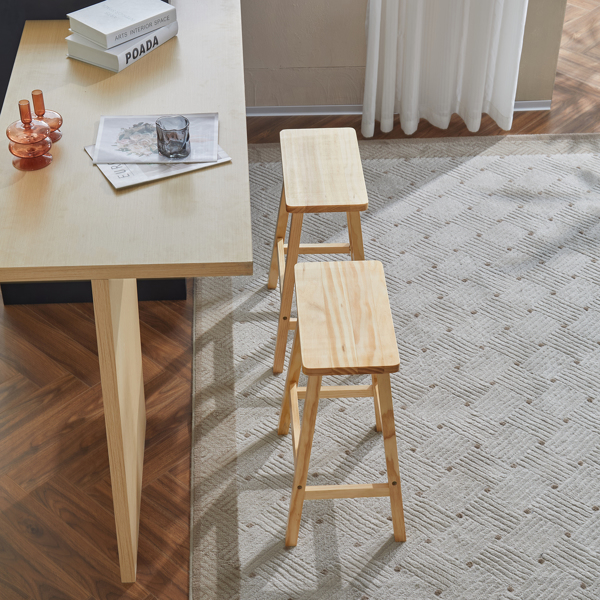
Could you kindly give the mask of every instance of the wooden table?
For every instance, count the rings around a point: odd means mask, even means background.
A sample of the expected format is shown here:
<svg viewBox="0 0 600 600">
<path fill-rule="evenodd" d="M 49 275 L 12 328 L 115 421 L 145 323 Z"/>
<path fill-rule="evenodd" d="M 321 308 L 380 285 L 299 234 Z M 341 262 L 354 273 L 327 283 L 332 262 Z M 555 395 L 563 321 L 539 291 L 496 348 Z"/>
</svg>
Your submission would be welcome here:
<svg viewBox="0 0 600 600">
<path fill-rule="evenodd" d="M 251 229 L 242 52 L 240 0 L 172 0 L 178 12 L 179 35 L 118 74 L 65 58 L 68 21 L 30 21 L 26 24 L 0 120 L 2 129 L 18 117 L 17 102 L 39 87 L 44 93 L 47 106 L 64 115 L 63 138 L 52 150 L 54 163 L 41 171 L 25 173 L 14 170 L 8 150 L 0 161 L 0 282 L 71 280 L 92 280 L 99 357 L 122 582 L 135 582 L 145 430 L 145 410 L 136 278 L 250 275 L 252 271 Z M 100 115 L 219 112 L 219 143 L 232 158 L 231 163 L 116 192 L 84 152 L 84 146 L 94 142 Z"/>
</svg>

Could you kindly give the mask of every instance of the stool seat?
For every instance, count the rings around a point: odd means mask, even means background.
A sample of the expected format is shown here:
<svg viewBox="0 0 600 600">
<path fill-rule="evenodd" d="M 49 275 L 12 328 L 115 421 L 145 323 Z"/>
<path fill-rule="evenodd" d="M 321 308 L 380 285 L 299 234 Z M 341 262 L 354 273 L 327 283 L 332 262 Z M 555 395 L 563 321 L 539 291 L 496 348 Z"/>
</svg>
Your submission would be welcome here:
<svg viewBox="0 0 600 600">
<path fill-rule="evenodd" d="M 285 130 L 280 133 L 286 210 L 289 213 L 348 212 L 367 210 L 368 200 L 355 129 L 349 128 L 327 128 L 325 129 L 307 129 Z"/>
<path fill-rule="evenodd" d="M 297 311 L 300 316 L 298 323 L 301 346 L 302 370 L 308 375 L 376 374 L 397 372 L 399 368 L 399 355 L 382 263 L 375 261 L 337 261 L 339 262 L 297 263 L 295 269 Z"/>
<path fill-rule="evenodd" d="M 291 317 L 291 312 L 295 283 L 295 266 L 300 254 L 349 254 L 353 261 L 364 260 L 364 251 L 360 212 L 367 208 L 368 202 L 355 129 L 350 128 L 285 130 L 280 133 L 282 156 L 282 166 L 284 178 L 267 285 L 269 289 L 275 289 L 279 280 L 281 299 L 273 366 L 273 373 L 282 373 L 285 357 L 288 332 L 296 328 L 297 321 Z M 300 243 L 304 213 L 325 213 L 346 212 L 348 227 L 348 243 Z M 285 240 L 288 221 L 291 214 L 291 223 L 287 245 Z"/>
</svg>

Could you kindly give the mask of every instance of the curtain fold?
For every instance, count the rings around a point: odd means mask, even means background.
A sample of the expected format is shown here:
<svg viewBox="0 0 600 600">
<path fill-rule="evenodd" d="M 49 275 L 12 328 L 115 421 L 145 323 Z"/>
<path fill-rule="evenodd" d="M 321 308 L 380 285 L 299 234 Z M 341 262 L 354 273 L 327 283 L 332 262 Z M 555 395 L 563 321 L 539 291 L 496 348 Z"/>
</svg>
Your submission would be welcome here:
<svg viewBox="0 0 600 600">
<path fill-rule="evenodd" d="M 367 58 L 361 134 L 372 138 L 376 119 L 380 122 L 381 131 L 392 131 L 394 114 L 398 112 L 402 130 L 409 135 L 415 132 L 422 117 L 439 128 L 447 128 L 453 113 L 459 113 L 470 132 L 480 129 L 482 112 L 489 114 L 501 128 L 506 130 L 511 129 L 528 0 L 369 0 L 367 11 Z"/>
</svg>

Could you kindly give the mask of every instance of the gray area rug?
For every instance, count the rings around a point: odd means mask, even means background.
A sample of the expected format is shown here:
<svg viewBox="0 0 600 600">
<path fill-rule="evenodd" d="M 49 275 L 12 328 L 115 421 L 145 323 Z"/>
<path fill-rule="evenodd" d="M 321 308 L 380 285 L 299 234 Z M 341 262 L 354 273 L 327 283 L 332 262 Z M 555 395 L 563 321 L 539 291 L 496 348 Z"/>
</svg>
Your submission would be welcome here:
<svg viewBox="0 0 600 600">
<path fill-rule="evenodd" d="M 281 161 L 277 144 L 250 147 L 255 273 L 251 278 L 197 279 L 195 293 L 194 425 L 191 590 L 193 599 L 436 599 L 599 599 L 600 587 L 600 137 L 591 135 L 362 142 L 360 146 L 370 203 L 362 218 L 366 257 L 384 263 L 401 359 L 400 371 L 392 381 L 408 542 L 394 543 L 388 498 L 305 502 L 298 547 L 283 548 L 293 472 L 292 439 L 276 433 L 284 375 L 272 376 L 279 293 L 265 288 L 281 185 Z M 386 481 L 382 436 L 375 431 L 371 399 L 321 400 L 309 475 L 310 484 Z M 303 242 L 346 242 L 345 215 L 309 215 L 304 220 Z"/>
</svg>

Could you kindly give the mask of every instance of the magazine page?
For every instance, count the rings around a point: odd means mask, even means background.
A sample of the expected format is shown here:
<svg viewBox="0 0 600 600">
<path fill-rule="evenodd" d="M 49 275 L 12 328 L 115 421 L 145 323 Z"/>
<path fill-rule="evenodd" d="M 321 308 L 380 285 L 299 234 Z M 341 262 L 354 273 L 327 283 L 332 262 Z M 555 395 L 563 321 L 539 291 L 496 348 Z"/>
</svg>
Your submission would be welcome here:
<svg viewBox="0 0 600 600">
<path fill-rule="evenodd" d="M 219 164 L 231 161 L 231 159 L 219 145 L 218 147 L 218 153 L 216 162 L 208 163 L 150 164 L 126 164 L 122 163 L 108 164 L 98 164 L 96 165 L 116 190 L 143 183 L 205 168 Z M 94 154 L 94 146 L 92 145 L 84 148 L 91 158 Z"/>
<path fill-rule="evenodd" d="M 130 164 L 159 163 L 163 164 L 217 162 L 218 134 L 218 113 L 184 114 L 190 123 L 190 139 L 191 153 L 184 159 L 170 159 L 159 154 L 157 147 L 156 120 L 164 115 L 101 116 L 93 159 L 94 164 L 126 163 Z"/>
</svg>

